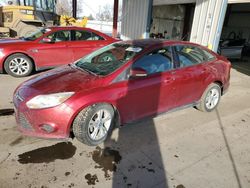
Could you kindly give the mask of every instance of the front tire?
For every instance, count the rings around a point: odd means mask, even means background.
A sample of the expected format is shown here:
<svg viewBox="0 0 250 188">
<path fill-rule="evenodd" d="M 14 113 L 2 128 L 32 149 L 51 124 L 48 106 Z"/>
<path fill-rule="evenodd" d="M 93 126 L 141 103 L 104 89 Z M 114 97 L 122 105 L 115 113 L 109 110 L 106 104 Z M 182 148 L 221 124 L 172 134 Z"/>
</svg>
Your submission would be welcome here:
<svg viewBox="0 0 250 188">
<path fill-rule="evenodd" d="M 95 104 L 84 109 L 77 115 L 73 123 L 73 132 L 76 138 L 81 142 L 87 145 L 94 146 L 101 144 L 107 137 L 111 132 L 113 127 L 114 115 L 114 110 L 112 106 L 108 104 L 100 103 L 102 104 Z"/>
<path fill-rule="evenodd" d="M 206 112 L 210 112 L 214 110 L 218 105 L 221 97 L 221 89 L 219 85 L 214 83 L 213 83 L 209 85 L 203 94 L 201 98 L 200 103 L 195 107 L 201 111 Z"/>
<path fill-rule="evenodd" d="M 11 55 L 5 60 L 4 67 L 6 72 L 10 75 L 16 77 L 24 77 L 30 75 L 33 70 L 33 65 L 32 61 L 29 57 L 25 55 L 20 53 L 16 53 L 16 54 Z"/>
</svg>

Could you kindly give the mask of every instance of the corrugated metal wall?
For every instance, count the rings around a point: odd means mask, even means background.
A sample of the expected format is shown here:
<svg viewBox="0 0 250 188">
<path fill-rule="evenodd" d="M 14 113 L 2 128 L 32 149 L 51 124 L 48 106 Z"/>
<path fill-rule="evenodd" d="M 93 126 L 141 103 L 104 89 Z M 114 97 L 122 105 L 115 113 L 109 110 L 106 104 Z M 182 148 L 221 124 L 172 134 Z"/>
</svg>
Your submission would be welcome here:
<svg viewBox="0 0 250 188">
<path fill-rule="evenodd" d="M 217 49 L 220 37 L 226 11 L 227 5 L 227 0 L 197 0 L 195 10 L 193 23 L 192 28 L 190 41 L 201 44 L 205 46 L 211 45 L 212 49 L 217 52 Z"/>
<path fill-rule="evenodd" d="M 122 16 L 121 33 L 121 39 L 126 40 L 142 38 L 146 38 L 146 31 L 148 14 L 149 4 L 149 0 L 123 0 Z"/>
</svg>

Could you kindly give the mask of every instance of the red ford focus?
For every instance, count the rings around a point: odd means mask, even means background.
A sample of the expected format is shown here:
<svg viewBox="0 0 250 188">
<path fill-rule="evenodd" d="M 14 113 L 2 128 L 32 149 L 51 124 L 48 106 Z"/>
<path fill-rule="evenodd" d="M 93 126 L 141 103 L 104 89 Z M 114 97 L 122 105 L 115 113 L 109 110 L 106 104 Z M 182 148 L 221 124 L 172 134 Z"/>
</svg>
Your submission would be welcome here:
<svg viewBox="0 0 250 188">
<path fill-rule="evenodd" d="M 89 145 L 97 145 L 104 141 L 114 125 L 123 125 L 143 118 L 149 116 L 154 116 L 158 114 L 184 106 L 194 106 L 203 111 L 209 112 L 216 108 L 219 102 L 221 97 L 229 87 L 230 72 L 231 64 L 225 58 L 214 53 L 206 48 L 195 44 L 184 42 L 153 40 L 148 39 L 114 43 L 98 50 L 86 56 L 74 63 L 41 74 L 21 84 L 15 91 L 13 100 L 15 106 L 17 123 L 20 130 L 27 135 L 50 138 L 68 138 L 71 131 L 79 141 Z"/>
<path fill-rule="evenodd" d="M 17 77 L 21 77 L 30 75 L 33 70 L 40 70 L 47 69 L 66 64 L 70 63 L 99 48 L 117 41 L 117 40 L 106 35 L 100 32 L 91 29 L 78 27 L 53 27 L 49 28 L 45 28 L 41 29 L 36 32 L 24 37 L 17 39 L 4 39 L 0 40 L 0 72 L 6 72 L 11 75 Z"/>
</svg>

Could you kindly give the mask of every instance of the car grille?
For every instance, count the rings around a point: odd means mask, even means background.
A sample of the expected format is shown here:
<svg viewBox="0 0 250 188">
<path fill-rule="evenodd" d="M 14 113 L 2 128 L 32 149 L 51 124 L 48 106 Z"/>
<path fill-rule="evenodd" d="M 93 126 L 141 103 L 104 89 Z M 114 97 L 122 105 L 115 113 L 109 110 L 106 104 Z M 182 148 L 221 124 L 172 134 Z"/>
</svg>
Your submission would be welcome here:
<svg viewBox="0 0 250 188">
<path fill-rule="evenodd" d="M 32 131 L 33 129 L 33 128 L 29 122 L 28 121 L 23 114 L 20 114 L 19 117 L 19 122 L 22 128 Z"/>
</svg>

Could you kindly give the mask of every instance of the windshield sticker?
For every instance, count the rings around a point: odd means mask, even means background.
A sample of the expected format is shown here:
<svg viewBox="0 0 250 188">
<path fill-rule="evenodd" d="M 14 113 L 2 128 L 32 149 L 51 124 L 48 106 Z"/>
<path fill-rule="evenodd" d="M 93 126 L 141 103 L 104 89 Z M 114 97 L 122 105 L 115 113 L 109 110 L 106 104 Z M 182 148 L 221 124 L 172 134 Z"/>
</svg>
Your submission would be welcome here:
<svg viewBox="0 0 250 188">
<path fill-rule="evenodd" d="M 143 49 L 139 47 L 129 47 L 125 50 L 127 51 L 136 52 L 137 53 L 141 51 Z"/>
<path fill-rule="evenodd" d="M 187 53 L 189 53 L 193 51 L 193 49 L 189 48 L 185 48 L 184 52 Z"/>
</svg>

